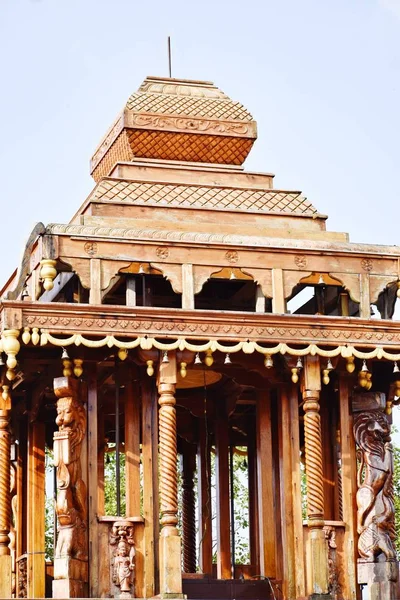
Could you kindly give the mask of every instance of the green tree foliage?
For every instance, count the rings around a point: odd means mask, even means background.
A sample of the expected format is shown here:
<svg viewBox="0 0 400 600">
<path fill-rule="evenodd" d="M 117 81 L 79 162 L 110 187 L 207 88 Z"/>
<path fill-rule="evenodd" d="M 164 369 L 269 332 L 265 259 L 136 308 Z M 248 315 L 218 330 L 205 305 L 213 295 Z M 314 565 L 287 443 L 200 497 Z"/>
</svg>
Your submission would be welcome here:
<svg viewBox="0 0 400 600">
<path fill-rule="evenodd" d="M 45 471 L 46 487 L 45 510 L 45 557 L 46 561 L 53 561 L 54 555 L 54 535 L 55 513 L 54 490 L 54 460 L 53 451 L 46 446 L 45 453 Z"/>
<path fill-rule="evenodd" d="M 236 564 L 250 564 L 249 526 L 249 499 L 248 476 L 247 449 L 244 446 L 237 449 L 239 452 L 233 454 L 233 485 L 234 507 L 235 539 L 235 560 Z"/>
<path fill-rule="evenodd" d="M 393 482 L 394 496 L 395 516 L 396 538 L 395 544 L 398 556 L 400 556 L 400 448 L 395 444 L 393 444 L 393 463 L 394 467 L 393 472 Z"/>
<path fill-rule="evenodd" d="M 108 450 L 105 454 L 104 465 L 104 499 L 105 515 L 116 516 L 117 514 L 117 500 L 116 477 L 116 459 L 115 444 L 108 444 Z M 125 460 L 125 453 L 120 452 L 120 512 L 123 517 L 126 513 L 126 483 Z"/>
</svg>

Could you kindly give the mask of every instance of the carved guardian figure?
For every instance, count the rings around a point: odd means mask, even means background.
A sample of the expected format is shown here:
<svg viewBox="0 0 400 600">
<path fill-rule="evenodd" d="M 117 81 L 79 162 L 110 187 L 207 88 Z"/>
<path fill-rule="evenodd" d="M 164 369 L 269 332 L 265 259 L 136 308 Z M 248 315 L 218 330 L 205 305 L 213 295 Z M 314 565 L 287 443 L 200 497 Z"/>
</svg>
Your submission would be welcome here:
<svg viewBox="0 0 400 600">
<path fill-rule="evenodd" d="M 393 462 L 389 423 L 385 414 L 379 410 L 363 412 L 356 414 L 354 422 L 354 435 L 359 450 L 358 454 L 359 460 L 357 502 L 357 528 L 359 535 L 358 546 L 359 556 L 366 562 L 376 562 L 379 556 L 383 554 L 387 562 L 396 560 L 396 555 L 393 543 L 395 535 L 394 526 L 394 509 L 392 484 L 393 468 Z"/>
<path fill-rule="evenodd" d="M 116 587 L 114 597 L 125 598 L 135 598 L 135 546 L 133 534 L 133 525 L 128 521 L 115 522 L 110 532 L 110 545 L 112 554 L 111 575 L 112 582 Z"/>
<path fill-rule="evenodd" d="M 87 561 L 86 536 L 87 514 L 86 486 L 82 478 L 81 456 L 82 444 L 86 431 L 86 411 L 77 396 L 75 381 L 60 377 L 55 386 L 55 393 L 58 398 L 56 423 L 60 429 L 54 435 L 54 462 L 57 469 L 57 492 L 56 511 L 59 523 L 59 531 L 56 550 L 56 558 L 67 556 Z"/>
</svg>

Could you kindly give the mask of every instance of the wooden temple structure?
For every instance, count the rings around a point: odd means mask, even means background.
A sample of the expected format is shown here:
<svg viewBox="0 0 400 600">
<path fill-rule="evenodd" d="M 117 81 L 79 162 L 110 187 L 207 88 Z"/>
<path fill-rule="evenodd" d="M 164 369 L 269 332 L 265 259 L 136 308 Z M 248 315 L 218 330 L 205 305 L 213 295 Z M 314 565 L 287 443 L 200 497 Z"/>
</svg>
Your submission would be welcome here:
<svg viewBox="0 0 400 600">
<path fill-rule="evenodd" d="M 242 166 L 257 137 L 256 123 L 247 109 L 209 82 L 148 77 L 130 98 L 97 149 L 90 164 L 95 187 L 68 224 L 37 225 L 28 240 L 20 266 L 1 290 L 0 529 L 0 597 L 5 598 L 78 598 L 301 599 L 358 600 L 368 588 L 370 600 L 399 598 L 392 481 L 391 410 L 400 397 L 400 323 L 391 319 L 400 290 L 400 247 L 351 244 L 347 234 L 326 231 L 326 218 L 298 191 L 274 189 L 274 175 L 246 172 Z M 243 457 L 240 478 L 246 493 L 246 523 L 235 524 L 235 456 Z M 237 560 L 235 543 L 239 534 L 248 536 L 248 559 Z"/>
</svg>

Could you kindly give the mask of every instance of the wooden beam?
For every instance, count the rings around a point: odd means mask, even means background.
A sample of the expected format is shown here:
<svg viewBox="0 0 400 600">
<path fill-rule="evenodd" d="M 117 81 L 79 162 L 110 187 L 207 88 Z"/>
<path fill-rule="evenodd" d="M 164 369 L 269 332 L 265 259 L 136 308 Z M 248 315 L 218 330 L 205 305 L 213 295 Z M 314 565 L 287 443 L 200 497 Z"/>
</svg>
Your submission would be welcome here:
<svg viewBox="0 0 400 600">
<path fill-rule="evenodd" d="M 127 385 L 126 391 L 125 410 L 125 438 L 126 478 L 126 517 L 140 516 L 140 420 L 139 391 L 131 379 Z"/>
<path fill-rule="evenodd" d="M 158 457 L 157 434 L 158 429 L 157 420 L 157 406 L 154 387 L 154 381 L 143 371 L 141 377 L 142 413 L 142 454 L 143 476 L 143 515 L 145 523 L 144 530 L 144 597 L 149 598 L 154 596 L 157 592 L 155 577 L 158 561 L 158 531 L 159 527 L 158 510 Z"/>
<path fill-rule="evenodd" d="M 249 428 L 250 430 L 248 434 L 248 446 L 247 450 L 248 454 L 248 467 L 249 489 L 249 530 L 250 552 L 250 563 L 255 567 L 256 573 L 260 573 L 259 549 L 258 508 L 257 472 L 256 444 L 255 433 L 255 422 L 253 422 L 254 428 Z"/>
<path fill-rule="evenodd" d="M 216 422 L 215 431 L 216 461 L 216 500 L 217 522 L 217 577 L 220 579 L 230 579 L 232 574 L 231 569 L 230 528 L 230 504 L 229 500 L 230 496 L 229 481 L 229 443 L 228 418 L 225 401 L 220 400 L 223 406 L 219 406 Z"/>
<path fill-rule="evenodd" d="M 182 264 L 182 309 L 194 309 L 195 302 L 194 297 L 194 287 L 193 264 Z"/>
<path fill-rule="evenodd" d="M 279 268 L 272 268 L 272 288 L 273 292 L 272 303 L 272 313 L 284 314 L 286 311 L 286 303 L 284 295 L 283 270 Z"/>
<path fill-rule="evenodd" d="M 369 273 L 360 273 L 360 305 L 359 310 L 360 314 L 360 318 L 367 319 L 371 319 L 371 312 L 370 289 L 370 278 Z"/>
<path fill-rule="evenodd" d="M 257 400 L 257 422 L 256 426 L 258 479 L 259 521 L 260 559 L 260 574 L 266 577 L 272 578 L 276 578 L 276 539 L 274 515 L 275 513 L 275 505 L 273 491 L 273 471 L 272 448 L 271 417 L 271 405 L 270 390 L 262 390 L 259 394 Z"/>
<path fill-rule="evenodd" d="M 27 536 L 27 573 L 28 577 L 27 596 L 31 598 L 45 598 L 45 592 L 45 427 L 44 423 L 35 421 L 28 426 L 28 471 Z"/>
<path fill-rule="evenodd" d="M 89 581 L 90 597 L 98 597 L 99 581 L 99 552 L 98 523 L 97 518 L 99 511 L 99 494 L 100 488 L 98 484 L 98 462 L 99 450 L 98 427 L 98 400 L 97 377 L 97 365 L 93 363 L 88 363 L 86 369 L 88 392 L 87 417 L 88 472 L 88 504 L 89 542 Z"/>
<path fill-rule="evenodd" d="M 182 469 L 181 473 L 182 479 L 182 534 L 183 550 L 182 557 L 183 571 L 186 573 L 196 573 L 196 518 L 194 484 L 194 475 L 196 468 L 196 446 L 183 440 L 181 445 L 182 453 Z"/>
<path fill-rule="evenodd" d="M 260 313 L 265 313 L 266 301 L 266 299 L 263 293 L 262 289 L 260 285 L 257 285 L 256 290 L 256 295 L 255 312 Z"/>
<path fill-rule="evenodd" d="M 89 304 L 100 305 L 102 297 L 101 291 L 101 260 L 96 258 L 90 258 L 90 285 Z"/>
<path fill-rule="evenodd" d="M 294 517 L 292 495 L 292 475 L 293 471 L 291 445 L 291 421 L 290 400 L 287 387 L 283 385 L 280 390 L 280 397 L 278 405 L 278 425 L 279 447 L 280 483 L 281 516 L 282 528 L 282 543 L 279 547 L 283 549 L 283 585 L 282 590 L 285 598 L 296 598 L 296 575 L 295 554 L 294 531 Z"/>
<path fill-rule="evenodd" d="M 200 528 L 199 537 L 200 535 L 200 547 L 199 564 L 201 572 L 204 574 L 212 575 L 212 515 L 211 492 L 211 473 L 210 444 L 207 438 L 207 433 L 206 424 L 204 419 L 199 419 L 199 436 L 197 460 L 198 462 L 198 502 L 199 516 L 198 520 Z"/>
<path fill-rule="evenodd" d="M 357 481 L 356 465 L 357 465 L 355 442 L 353 432 L 353 419 L 350 406 L 349 387 L 350 383 L 346 373 L 339 376 L 340 416 L 340 430 L 342 473 L 343 513 L 343 519 L 345 527 L 343 553 L 346 558 L 346 568 L 343 573 L 345 583 L 344 596 L 350 600 L 356 600 L 359 596 L 357 581 L 357 513 L 356 503 Z"/>
<path fill-rule="evenodd" d="M 324 491 L 324 520 L 335 520 L 335 474 L 337 467 L 335 459 L 336 439 L 336 432 L 332 420 L 332 407 L 335 401 L 335 397 L 328 392 L 332 391 L 325 385 L 321 393 L 321 425 L 323 452 Z"/>
<path fill-rule="evenodd" d="M 126 306 L 136 306 L 137 304 L 137 299 L 136 280 L 133 276 L 128 276 L 126 280 Z"/>
<path fill-rule="evenodd" d="M 306 596 L 305 585 L 304 554 L 303 519 L 302 510 L 301 476 L 300 457 L 300 441 L 299 408 L 298 389 L 297 385 L 292 384 L 289 390 L 290 406 L 290 419 L 291 423 L 290 436 L 291 463 L 292 465 L 292 478 L 291 483 L 292 489 L 291 493 L 293 508 L 293 523 L 295 574 L 295 598 L 301 598 Z"/>
</svg>

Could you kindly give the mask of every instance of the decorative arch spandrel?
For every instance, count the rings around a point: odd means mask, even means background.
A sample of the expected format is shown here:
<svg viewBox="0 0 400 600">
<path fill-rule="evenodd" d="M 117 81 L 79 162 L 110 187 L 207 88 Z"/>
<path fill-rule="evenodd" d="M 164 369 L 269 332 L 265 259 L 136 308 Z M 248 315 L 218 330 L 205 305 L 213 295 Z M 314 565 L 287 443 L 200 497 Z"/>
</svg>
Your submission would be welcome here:
<svg viewBox="0 0 400 600">
<path fill-rule="evenodd" d="M 155 263 L 151 262 L 150 265 L 161 272 L 165 279 L 167 279 L 170 283 L 174 292 L 177 294 L 182 294 L 182 264 L 160 263 Z"/>
</svg>

